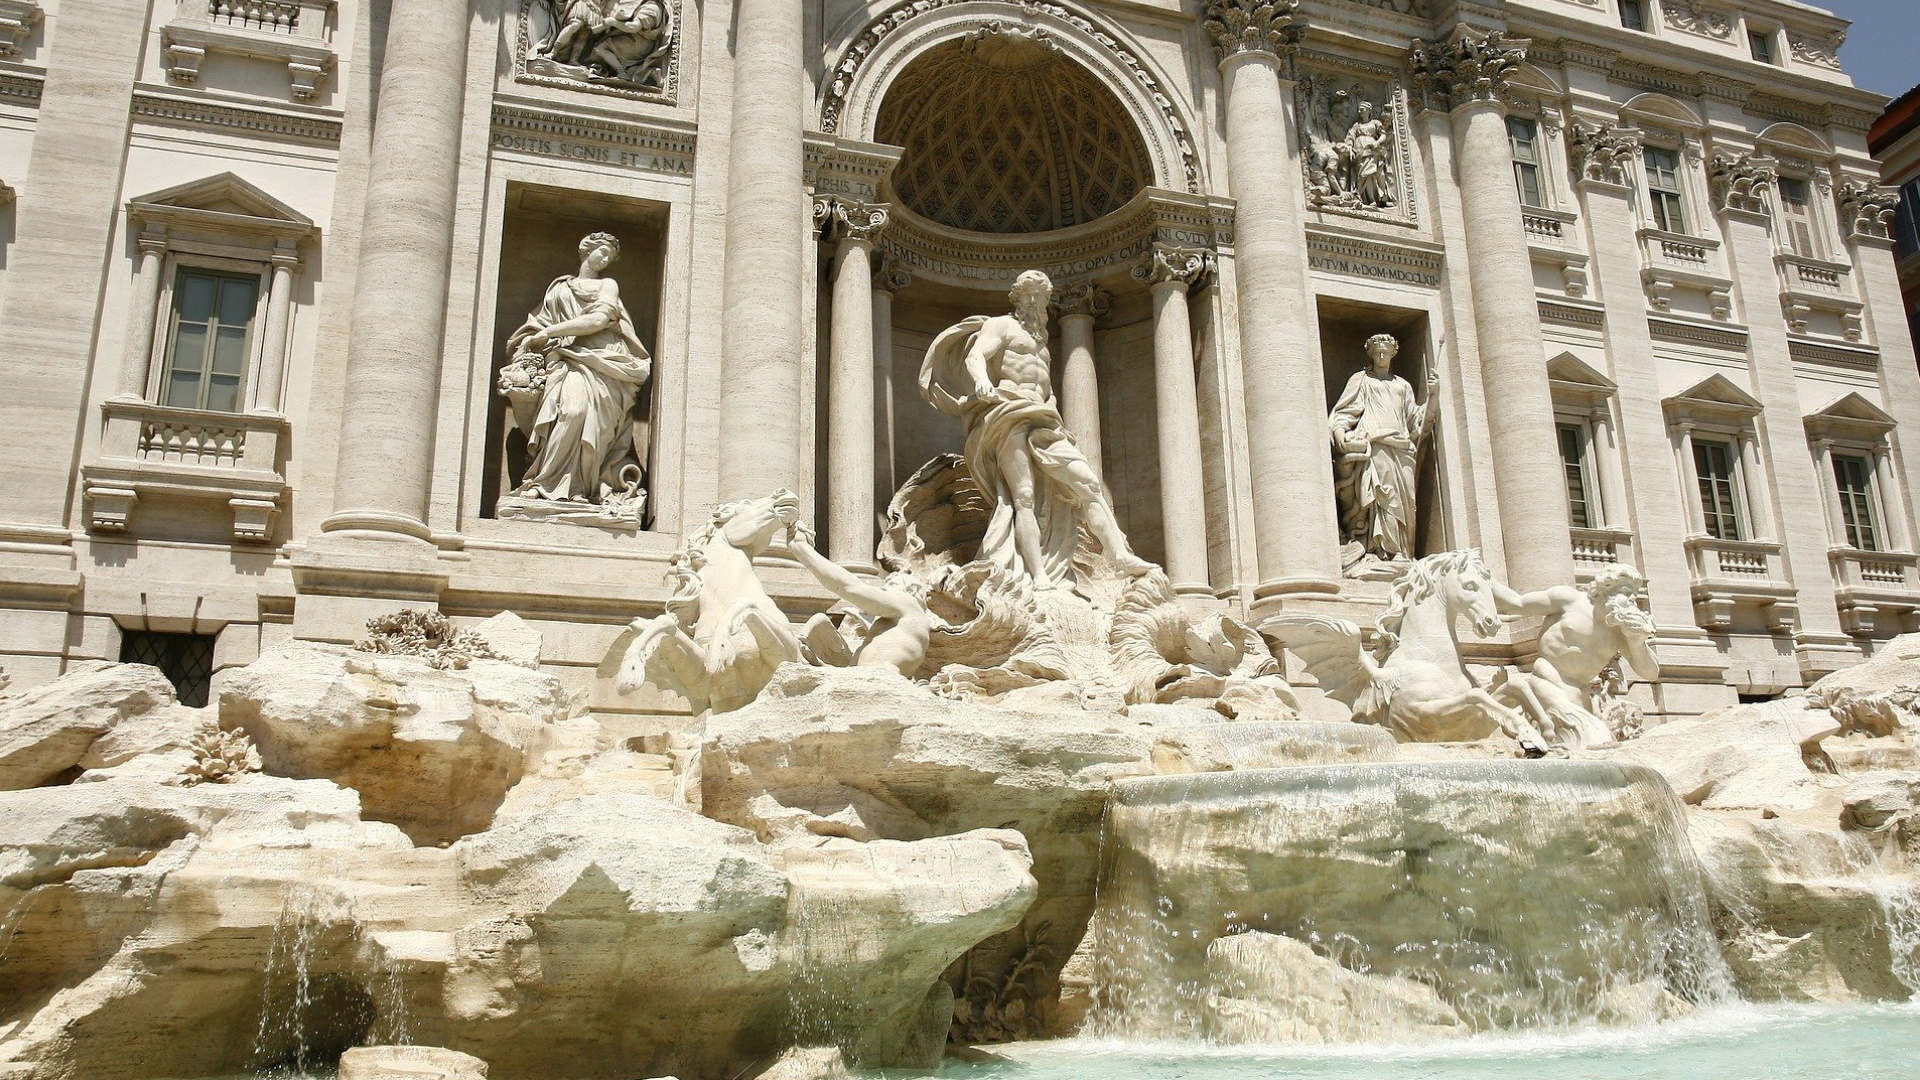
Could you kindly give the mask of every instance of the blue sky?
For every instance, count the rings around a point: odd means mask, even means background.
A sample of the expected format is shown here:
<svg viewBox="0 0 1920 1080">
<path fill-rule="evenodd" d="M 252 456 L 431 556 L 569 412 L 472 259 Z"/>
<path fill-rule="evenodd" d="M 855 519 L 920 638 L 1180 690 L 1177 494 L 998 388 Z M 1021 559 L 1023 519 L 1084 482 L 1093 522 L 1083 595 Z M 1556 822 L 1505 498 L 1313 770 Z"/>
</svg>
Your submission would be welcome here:
<svg viewBox="0 0 1920 1080">
<path fill-rule="evenodd" d="M 1826 8 L 1854 22 L 1841 53 L 1842 65 L 1857 85 L 1891 96 L 1898 96 L 1920 82 L 1920 0 L 1809 0 L 1816 6 Z"/>
</svg>

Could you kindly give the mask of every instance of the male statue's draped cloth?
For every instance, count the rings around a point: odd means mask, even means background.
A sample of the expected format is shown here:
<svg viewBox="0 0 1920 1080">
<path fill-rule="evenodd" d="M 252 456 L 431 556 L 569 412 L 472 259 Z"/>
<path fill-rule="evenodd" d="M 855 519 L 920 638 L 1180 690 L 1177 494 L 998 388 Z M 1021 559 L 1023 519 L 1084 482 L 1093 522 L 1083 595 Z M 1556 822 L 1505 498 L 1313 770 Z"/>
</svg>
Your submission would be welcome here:
<svg viewBox="0 0 1920 1080">
<path fill-rule="evenodd" d="M 922 396 L 941 411 L 963 420 L 966 432 L 964 455 L 975 484 L 994 501 L 992 515 L 977 556 L 998 568 L 1039 578 L 1024 563 L 1015 537 L 1015 509 L 1002 455 L 1030 454 L 1034 475 L 1034 511 L 1039 527 L 1044 579 L 1053 583 L 1070 582 L 1082 507 L 1107 499 L 1090 467 L 1073 471 L 1072 462 L 1087 463 L 1053 401 L 1024 395 L 1042 392 L 1004 380 L 995 385 L 995 397 L 977 398 L 965 362 L 975 337 L 991 317 L 974 315 L 937 335 L 925 356 L 919 379 Z"/>
<path fill-rule="evenodd" d="M 596 311 L 606 315 L 609 325 L 595 334 L 558 340 L 546 355 L 550 371 L 533 415 L 524 419 L 531 462 L 514 495 L 555 500 L 597 501 L 603 485 L 618 492 L 622 467 L 636 459 L 632 410 L 637 392 L 650 376 L 650 357 L 622 303 L 603 301 L 598 282 L 564 275 L 549 284 L 542 303 L 508 339 L 507 355 L 520 356 L 523 342 L 534 333 Z"/>
</svg>

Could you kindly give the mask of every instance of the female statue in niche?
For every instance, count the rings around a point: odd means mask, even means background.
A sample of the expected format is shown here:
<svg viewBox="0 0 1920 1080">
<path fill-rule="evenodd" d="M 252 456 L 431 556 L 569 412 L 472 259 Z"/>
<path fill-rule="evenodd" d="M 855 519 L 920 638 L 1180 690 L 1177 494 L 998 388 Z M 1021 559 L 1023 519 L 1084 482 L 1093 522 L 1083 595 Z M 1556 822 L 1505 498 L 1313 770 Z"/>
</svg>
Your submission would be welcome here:
<svg viewBox="0 0 1920 1080">
<path fill-rule="evenodd" d="M 513 424 L 526 436 L 529 464 L 512 497 L 521 500 L 599 505 L 603 516 L 637 519 L 641 477 L 633 413 L 636 395 L 650 376 L 650 355 L 638 338 L 615 281 L 602 275 L 619 254 L 618 240 L 608 233 L 593 233 L 580 241 L 578 274 L 556 278 L 547 288 L 542 303 L 508 339 L 507 352 L 512 359 L 499 375 L 499 390 L 510 404 Z M 554 514 L 526 513 L 523 505 L 501 507 L 501 516 L 550 517 Z"/>
<path fill-rule="evenodd" d="M 1370 366 L 1352 375 L 1333 409 L 1329 424 L 1336 461 L 1336 480 L 1344 539 L 1349 542 L 1348 572 L 1361 574 L 1382 564 L 1405 563 L 1413 557 L 1417 453 L 1432 425 L 1431 395 L 1439 380 L 1431 373 L 1427 379 L 1427 403 L 1416 403 L 1412 386 L 1390 370 L 1399 347 L 1395 337 L 1378 333 L 1364 343 Z"/>
</svg>

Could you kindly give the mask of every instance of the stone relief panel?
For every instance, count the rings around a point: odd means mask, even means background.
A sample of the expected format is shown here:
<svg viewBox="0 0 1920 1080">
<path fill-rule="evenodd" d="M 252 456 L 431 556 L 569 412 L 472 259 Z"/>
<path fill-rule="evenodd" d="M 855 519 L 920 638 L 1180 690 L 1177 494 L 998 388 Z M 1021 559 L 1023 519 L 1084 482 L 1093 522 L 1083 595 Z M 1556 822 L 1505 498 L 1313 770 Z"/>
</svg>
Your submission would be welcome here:
<svg viewBox="0 0 1920 1080">
<path fill-rule="evenodd" d="M 518 26 L 515 78 L 519 82 L 604 93 L 671 104 L 677 97 L 680 11 L 681 0 L 523 0 Z"/>
<path fill-rule="evenodd" d="M 1308 206 L 1327 212 L 1407 223 L 1417 221 L 1404 93 L 1397 82 L 1323 71 L 1305 73 L 1296 83 L 1296 101 L 1305 147 L 1303 163 Z"/>
<path fill-rule="evenodd" d="M 1731 37 L 1733 18 L 1729 13 L 1710 8 L 1696 0 L 1663 0 L 1661 7 L 1668 26 L 1691 33 L 1723 40 Z"/>
</svg>

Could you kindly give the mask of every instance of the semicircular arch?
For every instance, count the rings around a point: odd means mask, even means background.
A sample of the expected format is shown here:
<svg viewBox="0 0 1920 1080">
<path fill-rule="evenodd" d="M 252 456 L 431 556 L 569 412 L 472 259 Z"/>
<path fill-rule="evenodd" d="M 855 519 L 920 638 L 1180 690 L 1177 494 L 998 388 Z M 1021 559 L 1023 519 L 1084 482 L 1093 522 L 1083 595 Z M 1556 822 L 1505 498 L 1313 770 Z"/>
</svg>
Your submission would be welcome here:
<svg viewBox="0 0 1920 1080">
<path fill-rule="evenodd" d="M 1153 186 L 1197 194 L 1206 190 L 1203 168 L 1193 144 L 1190 119 L 1182 115 L 1160 74 L 1128 43 L 1124 32 L 1062 4 L 1029 5 L 1001 0 L 903 0 L 875 17 L 853 36 L 830 73 L 819 102 L 820 130 L 849 139 L 875 141 L 882 104 L 895 81 L 923 54 L 968 35 L 995 28 L 1044 34 L 1049 45 L 1093 74 L 1119 102 L 1147 150 Z"/>
</svg>

